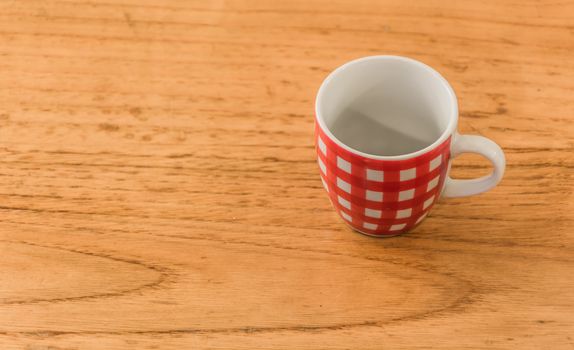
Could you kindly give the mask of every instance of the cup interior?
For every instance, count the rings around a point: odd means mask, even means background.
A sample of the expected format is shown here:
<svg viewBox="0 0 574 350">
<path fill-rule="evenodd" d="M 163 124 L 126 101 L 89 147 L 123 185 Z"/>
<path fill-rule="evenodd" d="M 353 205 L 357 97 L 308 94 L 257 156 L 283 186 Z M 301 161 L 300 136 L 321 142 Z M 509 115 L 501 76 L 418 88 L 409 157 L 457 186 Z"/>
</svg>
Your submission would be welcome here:
<svg viewBox="0 0 574 350">
<path fill-rule="evenodd" d="M 334 140 L 352 150 L 369 155 L 386 157 L 391 156 L 405 156 L 424 150 L 440 140 L 456 124 L 457 110 L 456 96 L 447 81 L 437 72 L 423 63 L 407 58 L 395 56 L 373 56 L 350 62 L 336 69 L 323 83 L 318 94 L 316 104 L 317 119 L 326 132 L 332 134 Z"/>
</svg>

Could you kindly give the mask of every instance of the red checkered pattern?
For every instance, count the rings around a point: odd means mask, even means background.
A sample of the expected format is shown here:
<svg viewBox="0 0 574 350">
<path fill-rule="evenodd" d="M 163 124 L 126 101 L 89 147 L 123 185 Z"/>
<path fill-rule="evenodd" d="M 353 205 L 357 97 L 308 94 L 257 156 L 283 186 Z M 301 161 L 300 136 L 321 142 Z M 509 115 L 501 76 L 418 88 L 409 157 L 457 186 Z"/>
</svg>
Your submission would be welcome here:
<svg viewBox="0 0 574 350">
<path fill-rule="evenodd" d="M 424 154 L 404 160 L 375 160 L 352 153 L 340 147 L 327 136 L 316 123 L 315 141 L 319 167 L 323 184 L 329 195 L 331 202 L 343 219 L 356 230 L 370 235 L 394 235 L 409 231 L 423 220 L 439 196 L 447 173 L 450 156 L 450 137 L 441 144 Z"/>
</svg>

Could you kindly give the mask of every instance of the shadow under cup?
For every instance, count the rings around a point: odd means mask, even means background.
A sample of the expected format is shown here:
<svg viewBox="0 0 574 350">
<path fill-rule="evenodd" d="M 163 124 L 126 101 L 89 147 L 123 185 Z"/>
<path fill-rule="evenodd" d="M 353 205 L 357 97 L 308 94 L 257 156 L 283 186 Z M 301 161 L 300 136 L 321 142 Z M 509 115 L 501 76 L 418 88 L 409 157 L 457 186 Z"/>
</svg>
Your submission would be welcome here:
<svg viewBox="0 0 574 350">
<path fill-rule="evenodd" d="M 439 197 L 447 175 L 450 156 L 450 139 L 456 128 L 457 110 L 456 98 L 450 86 L 442 76 L 431 68 L 421 63 L 407 58 L 391 56 L 373 56 L 350 62 L 338 68 L 326 78 L 319 91 L 316 102 L 316 140 L 318 160 L 323 183 L 335 208 L 343 219 L 355 230 L 369 235 L 390 236 L 409 231 L 423 220 Z"/>
</svg>

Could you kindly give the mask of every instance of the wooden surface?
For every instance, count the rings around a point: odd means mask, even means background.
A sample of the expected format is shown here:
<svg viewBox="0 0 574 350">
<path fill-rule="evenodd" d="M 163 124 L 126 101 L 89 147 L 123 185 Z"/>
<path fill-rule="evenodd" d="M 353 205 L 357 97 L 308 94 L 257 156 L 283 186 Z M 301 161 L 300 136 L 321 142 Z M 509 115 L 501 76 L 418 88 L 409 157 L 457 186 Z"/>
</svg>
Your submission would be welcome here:
<svg viewBox="0 0 574 350">
<path fill-rule="evenodd" d="M 110 349 L 574 349 L 574 192 L 574 3 L 566 1 L 284 1 L 0 0 L 0 349 L 37 350 Z M 423 225 L 405 236 L 380 241 L 353 233 L 335 215 L 321 186 L 312 143 L 314 95 L 323 78 L 335 67 L 354 58 L 375 54 L 399 54 L 419 59 L 438 69 L 452 84 L 460 100 L 460 132 L 484 135 L 498 142 L 507 153 L 507 176 L 495 190 L 477 197 L 442 201 Z M 489 171 L 486 160 L 466 155 L 455 162 L 454 175 L 474 178 Z"/>
</svg>

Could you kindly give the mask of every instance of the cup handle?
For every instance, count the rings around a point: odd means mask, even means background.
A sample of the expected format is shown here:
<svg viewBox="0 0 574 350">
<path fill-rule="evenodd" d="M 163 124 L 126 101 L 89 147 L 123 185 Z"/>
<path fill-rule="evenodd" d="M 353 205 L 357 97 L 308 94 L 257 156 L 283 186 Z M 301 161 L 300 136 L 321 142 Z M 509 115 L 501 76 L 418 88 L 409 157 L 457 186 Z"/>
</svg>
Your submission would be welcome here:
<svg viewBox="0 0 574 350">
<path fill-rule="evenodd" d="M 443 197 L 461 197 L 473 195 L 488 191 L 497 185 L 502 178 L 505 170 L 505 157 L 503 151 L 496 143 L 491 140 L 481 136 L 471 135 L 457 135 L 454 137 L 454 142 L 451 149 L 451 160 L 463 153 L 476 153 L 481 155 L 488 159 L 492 164 L 494 168 L 491 174 L 476 179 L 464 180 L 453 179 L 447 175 L 443 192 Z"/>
</svg>

